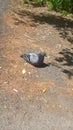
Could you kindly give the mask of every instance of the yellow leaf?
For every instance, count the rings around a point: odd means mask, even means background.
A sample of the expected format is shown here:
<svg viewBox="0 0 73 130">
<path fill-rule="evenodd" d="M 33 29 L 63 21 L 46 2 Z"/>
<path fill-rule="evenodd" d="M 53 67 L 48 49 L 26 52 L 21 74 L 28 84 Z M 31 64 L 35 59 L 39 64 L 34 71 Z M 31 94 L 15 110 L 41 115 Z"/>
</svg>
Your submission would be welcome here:
<svg viewBox="0 0 73 130">
<path fill-rule="evenodd" d="M 45 93 L 47 89 L 45 87 L 43 90 L 43 93 Z"/>
<path fill-rule="evenodd" d="M 22 74 L 25 74 L 26 72 L 26 70 L 24 68 L 22 71 Z"/>
<path fill-rule="evenodd" d="M 28 99 L 31 99 L 32 98 L 29 94 L 28 97 Z"/>
</svg>

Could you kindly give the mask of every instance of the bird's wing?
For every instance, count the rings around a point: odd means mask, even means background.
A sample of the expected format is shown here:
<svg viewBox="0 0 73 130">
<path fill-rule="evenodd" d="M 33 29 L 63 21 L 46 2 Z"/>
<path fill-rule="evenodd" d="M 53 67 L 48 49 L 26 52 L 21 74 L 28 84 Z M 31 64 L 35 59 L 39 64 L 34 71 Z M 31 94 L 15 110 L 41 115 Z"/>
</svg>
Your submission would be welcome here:
<svg viewBox="0 0 73 130">
<path fill-rule="evenodd" d="M 44 56 L 40 53 L 41 54 L 38 54 L 40 64 L 41 63 L 42 63 L 44 59 Z"/>
<path fill-rule="evenodd" d="M 37 54 L 33 53 L 31 53 L 30 56 L 30 62 L 33 64 L 38 64 L 39 58 Z"/>
</svg>

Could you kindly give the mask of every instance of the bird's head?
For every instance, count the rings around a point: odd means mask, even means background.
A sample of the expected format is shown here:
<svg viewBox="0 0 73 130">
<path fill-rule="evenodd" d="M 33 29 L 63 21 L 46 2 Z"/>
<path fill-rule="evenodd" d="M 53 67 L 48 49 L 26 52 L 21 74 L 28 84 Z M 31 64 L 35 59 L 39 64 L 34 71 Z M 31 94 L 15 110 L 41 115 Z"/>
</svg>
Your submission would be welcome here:
<svg viewBox="0 0 73 130">
<path fill-rule="evenodd" d="M 41 55 L 46 57 L 47 56 L 45 52 L 41 52 Z"/>
</svg>

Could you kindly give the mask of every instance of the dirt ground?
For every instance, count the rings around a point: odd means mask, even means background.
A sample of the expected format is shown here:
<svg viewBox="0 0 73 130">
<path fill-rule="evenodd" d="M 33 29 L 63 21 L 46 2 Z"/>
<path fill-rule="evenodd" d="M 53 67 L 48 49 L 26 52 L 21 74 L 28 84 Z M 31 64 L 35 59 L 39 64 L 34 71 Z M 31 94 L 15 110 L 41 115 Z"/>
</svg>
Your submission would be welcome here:
<svg viewBox="0 0 73 130">
<path fill-rule="evenodd" d="M 2 27 L 0 32 L 0 116 L 0 130 L 73 130 L 73 20 L 70 16 L 64 17 L 60 14 L 53 11 L 49 12 L 46 7 L 38 7 L 34 4 L 24 4 L 20 1 L 16 0 L 16 2 L 12 2 L 9 9 L 4 13 L 2 19 L 1 18 L 2 23 Z M 19 56 L 24 53 L 35 52 L 37 53 L 41 51 L 46 51 L 47 55 L 44 62 L 50 65 L 39 68 L 35 67 L 27 63 Z"/>
</svg>

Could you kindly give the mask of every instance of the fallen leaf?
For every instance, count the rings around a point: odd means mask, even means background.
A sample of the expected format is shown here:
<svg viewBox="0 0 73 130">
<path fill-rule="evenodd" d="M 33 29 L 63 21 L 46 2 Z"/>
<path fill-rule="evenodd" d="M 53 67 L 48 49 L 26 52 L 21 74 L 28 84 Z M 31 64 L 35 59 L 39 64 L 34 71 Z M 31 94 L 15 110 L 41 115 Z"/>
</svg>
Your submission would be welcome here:
<svg viewBox="0 0 73 130">
<path fill-rule="evenodd" d="M 30 100 L 32 98 L 29 94 L 28 97 Z"/>
<path fill-rule="evenodd" d="M 26 70 L 24 68 L 22 71 L 22 74 L 25 74 L 26 72 Z"/>
<path fill-rule="evenodd" d="M 43 92 L 44 94 L 47 90 L 45 87 L 43 90 Z"/>
<path fill-rule="evenodd" d="M 13 91 L 18 92 L 18 90 L 17 89 L 13 89 Z"/>
</svg>

